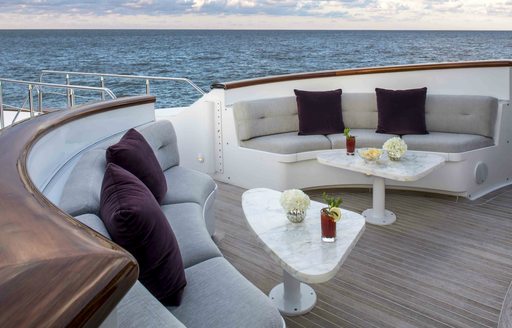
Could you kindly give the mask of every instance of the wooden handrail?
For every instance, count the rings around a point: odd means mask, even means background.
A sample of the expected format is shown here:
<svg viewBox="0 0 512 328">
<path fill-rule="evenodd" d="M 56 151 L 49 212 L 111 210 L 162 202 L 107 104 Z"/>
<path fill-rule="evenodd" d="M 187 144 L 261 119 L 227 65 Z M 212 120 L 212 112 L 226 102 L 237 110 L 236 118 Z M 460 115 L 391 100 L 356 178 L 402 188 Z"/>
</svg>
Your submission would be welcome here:
<svg viewBox="0 0 512 328">
<path fill-rule="evenodd" d="M 307 73 L 291 74 L 243 80 L 230 82 L 212 84 L 211 89 L 224 89 L 226 90 L 264 84 L 298 80 L 318 78 L 357 75 L 406 72 L 410 71 L 433 70 L 450 69 L 473 68 L 509 67 L 512 67 L 512 60 L 495 60 L 493 61 L 476 61 L 466 62 L 444 63 L 421 64 L 377 67 L 324 71 Z"/>
<path fill-rule="evenodd" d="M 85 106 L 76 109 L 49 113 L 0 130 L 0 327 L 24 327 L 43 326 L 47 327 L 82 326 L 92 327 L 100 325 L 138 278 L 138 266 L 134 258 L 126 251 L 65 213 L 48 200 L 34 185 L 27 170 L 27 158 L 31 148 L 45 134 L 69 122 L 88 116 L 120 108 L 155 102 L 155 98 L 150 96 L 124 98 Z"/>
</svg>

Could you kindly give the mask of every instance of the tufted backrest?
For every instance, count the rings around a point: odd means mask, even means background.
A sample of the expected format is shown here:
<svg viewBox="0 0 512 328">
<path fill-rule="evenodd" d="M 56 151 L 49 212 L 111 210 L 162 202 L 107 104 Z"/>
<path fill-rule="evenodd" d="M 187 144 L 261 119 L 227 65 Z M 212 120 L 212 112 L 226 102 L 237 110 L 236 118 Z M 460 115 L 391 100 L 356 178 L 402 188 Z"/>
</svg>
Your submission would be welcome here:
<svg viewBox="0 0 512 328">
<path fill-rule="evenodd" d="M 179 154 L 176 134 L 173 126 L 171 122 L 167 120 L 161 120 L 142 127 L 137 130 L 141 133 L 152 148 L 161 166 L 164 171 L 174 166 L 179 165 Z"/>
<path fill-rule="evenodd" d="M 454 95 L 427 95 L 425 119 L 428 131 L 439 132 L 474 134 L 489 137 L 493 137 L 498 105 L 498 100 L 492 97 L 482 96 Z M 239 140 L 244 141 L 256 137 L 274 134 L 298 131 L 298 123 L 297 106 L 295 97 L 278 98 L 239 102 L 234 104 L 233 109 Z M 355 129 L 377 129 L 378 113 L 375 93 L 343 93 L 342 98 L 343 119 L 345 126 Z"/>
<path fill-rule="evenodd" d="M 87 214 L 92 214 L 99 215 L 99 208 L 101 187 L 106 166 L 106 160 L 105 156 L 106 148 L 120 139 L 123 134 L 114 136 L 98 145 L 93 149 L 85 151 L 78 160 L 75 165 L 65 183 L 59 203 L 59 207 L 71 215 L 76 216 Z M 179 164 L 179 157 L 176 136 L 171 122 L 167 121 L 158 121 L 141 127 L 138 131 L 142 134 L 153 150 L 163 171 Z"/>
<path fill-rule="evenodd" d="M 295 97 L 284 97 L 282 98 L 262 99 L 258 100 L 238 102 L 234 104 L 233 109 L 239 139 L 244 141 L 255 137 L 288 132 L 298 131 L 298 122 L 297 105 Z"/>
<path fill-rule="evenodd" d="M 342 108 L 344 125 L 352 129 L 377 129 L 378 116 L 376 98 L 375 93 L 347 93 L 342 95 Z"/>
<path fill-rule="evenodd" d="M 436 95 L 428 95 L 426 103 L 426 123 L 428 131 L 471 134 L 475 134 L 493 138 L 494 134 L 494 128 L 497 115 L 498 105 L 498 101 L 496 98 L 484 96 L 478 96 Z"/>
</svg>

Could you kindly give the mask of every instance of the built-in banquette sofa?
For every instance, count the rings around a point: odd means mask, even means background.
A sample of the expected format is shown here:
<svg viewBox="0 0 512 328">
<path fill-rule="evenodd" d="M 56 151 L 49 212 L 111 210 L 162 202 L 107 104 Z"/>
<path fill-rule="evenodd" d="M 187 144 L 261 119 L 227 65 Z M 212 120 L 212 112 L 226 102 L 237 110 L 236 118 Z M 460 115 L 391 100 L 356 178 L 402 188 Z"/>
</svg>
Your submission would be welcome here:
<svg viewBox="0 0 512 328">
<path fill-rule="evenodd" d="M 154 96 L 140 96 L 118 99 L 84 106 L 67 111 L 56 111 L 0 130 L 0 167 L 0 241 L 0 326 L 7 327 L 161 327 L 284 327 L 284 321 L 268 297 L 241 275 L 222 255 L 211 236 L 214 230 L 214 202 L 217 185 L 210 176 L 181 166 L 174 127 L 169 121 L 155 121 Z M 106 162 L 106 148 L 115 143 L 131 128 L 137 129 L 153 150 L 167 182 L 167 192 L 160 206 L 174 233 L 180 250 L 187 282 L 179 306 L 165 307 L 138 281 L 139 267 L 133 255 L 111 241 L 108 231 L 100 218 L 100 197 Z"/>
<path fill-rule="evenodd" d="M 425 113 L 426 126 L 429 134 L 419 135 L 402 135 L 410 150 L 433 152 L 445 157 L 447 165 L 433 175 L 417 183 L 416 187 L 451 192 L 471 198 L 479 196 L 506 183 L 506 177 L 497 168 L 503 155 L 504 147 L 511 134 L 503 127 L 510 118 L 509 104 L 490 96 L 462 95 L 447 95 L 427 94 Z M 349 172 L 329 169 L 316 163 L 316 155 L 321 151 L 345 148 L 345 138 L 343 134 L 318 135 L 298 135 L 299 122 L 296 96 L 240 101 L 233 104 L 233 118 L 239 146 L 244 158 L 250 163 L 251 153 L 265 169 L 265 174 L 270 175 L 274 172 L 279 172 L 279 176 L 268 177 L 269 184 L 276 180 L 274 188 L 281 189 L 292 187 L 306 188 L 311 187 L 348 184 L 350 185 L 367 184 L 372 182 Z M 356 146 L 381 148 L 386 140 L 397 135 L 376 133 L 378 118 L 376 93 L 343 93 L 341 97 L 343 124 L 351 129 L 351 134 L 356 136 Z M 258 171 L 255 167 L 251 167 L 251 171 Z M 231 176 L 232 181 L 237 179 Z"/>
<path fill-rule="evenodd" d="M 214 211 L 213 207 L 217 186 L 210 176 L 180 166 L 176 135 L 170 121 L 158 121 L 141 126 L 138 130 L 153 149 L 166 178 L 168 190 L 162 202 L 161 208 L 169 222 L 177 239 L 184 264 L 187 281 L 181 305 L 177 307 L 164 307 L 138 280 L 117 307 L 118 327 L 283 327 L 283 321 L 278 311 L 264 294 L 243 277 L 223 256 L 211 237 L 214 231 Z M 100 192 L 106 165 L 105 153 L 108 146 L 117 142 L 123 135 L 119 134 L 86 151 L 76 163 L 64 186 L 59 207 L 78 220 L 110 239 L 108 232 L 99 216 L 100 210 Z"/>
</svg>

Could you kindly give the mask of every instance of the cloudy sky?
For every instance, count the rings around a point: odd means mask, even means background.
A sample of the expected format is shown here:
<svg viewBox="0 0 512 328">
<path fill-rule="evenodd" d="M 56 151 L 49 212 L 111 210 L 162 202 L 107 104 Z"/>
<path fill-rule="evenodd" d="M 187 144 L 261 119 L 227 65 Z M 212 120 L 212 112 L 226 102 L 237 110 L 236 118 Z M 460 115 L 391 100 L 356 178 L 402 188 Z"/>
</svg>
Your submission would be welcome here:
<svg viewBox="0 0 512 328">
<path fill-rule="evenodd" d="M 255 29 L 461 29 L 512 30 L 512 0 L 318 0 L 109 0 L 0 0 L 0 28 L 158 28 Z"/>
</svg>

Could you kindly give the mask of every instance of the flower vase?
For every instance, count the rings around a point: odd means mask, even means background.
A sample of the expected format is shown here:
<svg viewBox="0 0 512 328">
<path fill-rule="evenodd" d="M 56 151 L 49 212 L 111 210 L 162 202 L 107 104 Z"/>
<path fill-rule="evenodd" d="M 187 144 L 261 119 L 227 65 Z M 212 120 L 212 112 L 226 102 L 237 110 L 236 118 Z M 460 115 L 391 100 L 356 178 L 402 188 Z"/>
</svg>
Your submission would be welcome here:
<svg viewBox="0 0 512 328">
<path fill-rule="evenodd" d="M 331 216 L 324 212 L 324 208 L 321 211 L 321 223 L 322 241 L 327 242 L 334 242 L 336 238 L 336 223 Z"/>
<path fill-rule="evenodd" d="M 399 161 L 401 158 L 401 156 L 394 156 L 388 153 L 388 158 L 392 161 Z"/>
<path fill-rule="evenodd" d="M 294 223 L 298 223 L 302 222 L 305 218 L 305 211 L 303 210 L 293 209 L 295 210 L 288 211 L 286 214 L 287 217 L 290 222 Z"/>
</svg>

